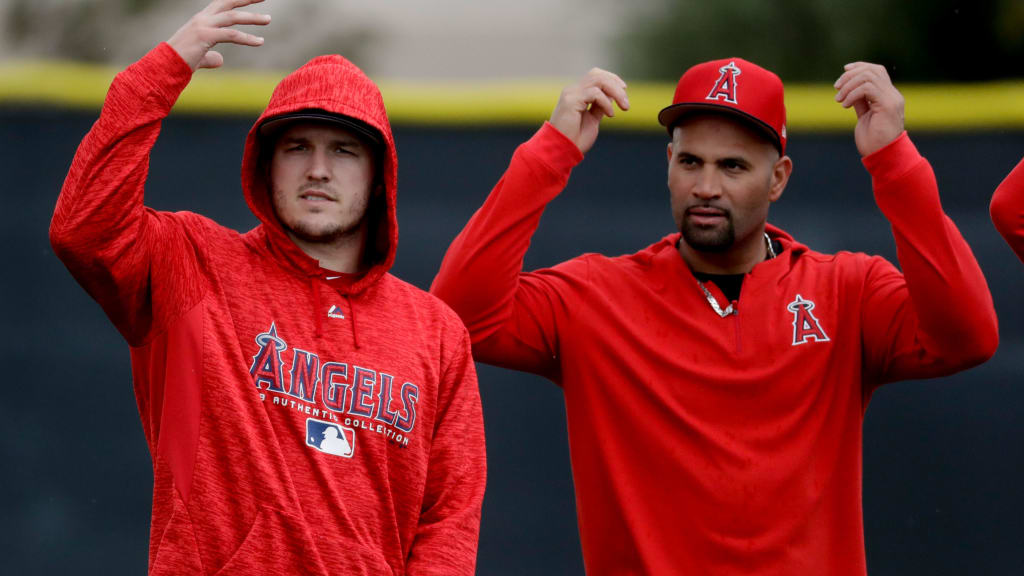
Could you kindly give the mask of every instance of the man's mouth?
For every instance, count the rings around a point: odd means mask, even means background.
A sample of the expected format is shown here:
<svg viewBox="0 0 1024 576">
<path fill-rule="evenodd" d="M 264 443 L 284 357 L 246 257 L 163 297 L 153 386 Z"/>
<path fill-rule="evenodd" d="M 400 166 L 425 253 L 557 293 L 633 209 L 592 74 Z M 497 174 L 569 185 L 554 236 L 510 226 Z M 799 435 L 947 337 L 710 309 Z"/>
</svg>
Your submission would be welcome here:
<svg viewBox="0 0 1024 576">
<path fill-rule="evenodd" d="M 705 225 L 710 226 L 716 225 L 727 218 L 728 213 L 723 209 L 707 206 L 698 206 L 687 209 L 686 214 L 689 219 L 695 224 L 699 226 Z"/>
<path fill-rule="evenodd" d="M 333 197 L 325 192 L 318 190 L 306 190 L 300 194 L 299 198 L 303 200 L 315 202 L 325 202 L 334 201 Z"/>
</svg>

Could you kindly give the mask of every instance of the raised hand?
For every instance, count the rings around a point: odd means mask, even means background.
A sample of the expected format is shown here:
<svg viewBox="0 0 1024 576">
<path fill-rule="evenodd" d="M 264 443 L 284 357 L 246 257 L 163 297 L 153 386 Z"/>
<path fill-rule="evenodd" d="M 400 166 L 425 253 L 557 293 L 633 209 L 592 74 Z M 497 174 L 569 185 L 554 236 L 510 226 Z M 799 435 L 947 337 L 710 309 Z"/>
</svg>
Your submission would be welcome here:
<svg viewBox="0 0 1024 576">
<path fill-rule="evenodd" d="M 864 62 L 854 62 L 845 66 L 845 71 L 833 85 L 838 91 L 834 99 L 845 108 L 853 107 L 858 119 L 855 131 L 855 140 L 858 150 L 863 158 L 889 144 L 904 131 L 904 98 L 892 83 L 887 72 L 883 66 Z"/>
<path fill-rule="evenodd" d="M 603 116 L 613 117 L 615 113 L 614 107 L 615 103 L 624 111 L 629 109 L 625 82 L 615 74 L 598 68 L 593 68 L 578 82 L 564 89 L 550 119 L 551 124 L 576 144 L 584 155 L 593 145 L 596 139 L 600 122 Z"/>
<path fill-rule="evenodd" d="M 238 25 L 268 25 L 271 19 L 269 15 L 242 11 L 238 9 L 264 0 L 214 0 L 205 8 L 196 14 L 169 39 L 168 43 L 194 71 L 200 68 L 218 68 L 224 63 L 223 56 L 211 48 L 221 43 L 230 43 L 248 46 L 258 46 L 263 44 L 264 38 L 233 28 Z"/>
</svg>

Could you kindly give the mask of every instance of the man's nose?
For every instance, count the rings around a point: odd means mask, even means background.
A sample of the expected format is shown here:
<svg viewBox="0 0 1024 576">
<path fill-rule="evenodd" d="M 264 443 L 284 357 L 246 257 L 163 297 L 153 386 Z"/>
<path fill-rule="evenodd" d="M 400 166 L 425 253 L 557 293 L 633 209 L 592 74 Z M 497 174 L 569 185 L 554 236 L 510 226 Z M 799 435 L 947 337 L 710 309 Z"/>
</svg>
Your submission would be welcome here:
<svg viewBox="0 0 1024 576">
<path fill-rule="evenodd" d="M 330 179 L 330 174 L 329 165 L 326 152 L 319 148 L 314 150 L 310 158 L 310 163 L 308 167 L 308 178 L 312 180 L 325 181 Z"/>
<path fill-rule="evenodd" d="M 710 199 L 715 198 L 721 195 L 721 185 L 719 177 L 713 166 L 705 166 L 700 171 L 694 184 L 693 191 L 694 195 L 702 199 Z"/>
</svg>

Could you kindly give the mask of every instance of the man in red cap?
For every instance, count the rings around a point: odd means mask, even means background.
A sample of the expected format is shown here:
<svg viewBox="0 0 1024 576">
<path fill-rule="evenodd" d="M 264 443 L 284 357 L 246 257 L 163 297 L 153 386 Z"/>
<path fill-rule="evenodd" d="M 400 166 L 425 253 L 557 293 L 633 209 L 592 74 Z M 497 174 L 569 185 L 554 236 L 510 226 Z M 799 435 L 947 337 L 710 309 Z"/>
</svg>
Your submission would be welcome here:
<svg viewBox="0 0 1024 576">
<path fill-rule="evenodd" d="M 149 157 L 165 117 L 198 68 L 219 68 L 224 58 L 212 48 L 220 42 L 259 47 L 264 39 L 237 29 L 237 25 L 268 25 L 271 17 L 242 10 L 260 0 L 214 0 L 172 36 L 114 78 L 99 119 L 80 144 L 58 201 L 49 232 L 55 252 L 83 287 L 97 300 L 130 346 L 134 389 L 152 460 L 154 477 L 149 574 L 470 575 L 474 572 L 486 470 L 482 415 L 468 334 L 456 315 L 435 298 L 390 274 L 397 247 L 397 156 L 389 121 L 378 86 L 351 62 L 338 55 L 318 56 L 282 80 L 244 143 L 241 189 L 259 224 L 242 234 L 194 213 L 153 211 L 143 204 Z"/>
<path fill-rule="evenodd" d="M 767 222 L 770 205 L 781 197 L 790 175 L 782 84 L 776 75 L 740 58 L 695 65 L 680 78 L 673 102 L 658 115 L 669 131 L 667 182 L 677 231 L 635 254 L 617 257 L 588 254 L 540 271 L 521 271 L 524 256 L 545 205 L 561 192 L 573 168 L 594 144 L 602 118 L 630 108 L 624 81 L 597 68 L 563 91 L 549 122 L 517 149 L 504 176 L 449 249 L 431 290 L 459 312 L 470 332 L 476 360 L 543 375 L 563 387 L 582 548 L 588 574 L 805 574 L 862 575 L 866 573 L 861 508 L 861 419 L 874 388 L 895 380 L 946 375 L 986 361 L 997 347 L 996 319 L 986 282 L 967 244 L 941 209 L 934 174 L 903 130 L 903 100 L 881 65 L 850 63 L 836 83 L 836 101 L 857 111 L 856 145 L 872 178 L 877 204 L 892 224 L 903 274 L 883 258 L 854 253 L 818 254 Z"/>
</svg>

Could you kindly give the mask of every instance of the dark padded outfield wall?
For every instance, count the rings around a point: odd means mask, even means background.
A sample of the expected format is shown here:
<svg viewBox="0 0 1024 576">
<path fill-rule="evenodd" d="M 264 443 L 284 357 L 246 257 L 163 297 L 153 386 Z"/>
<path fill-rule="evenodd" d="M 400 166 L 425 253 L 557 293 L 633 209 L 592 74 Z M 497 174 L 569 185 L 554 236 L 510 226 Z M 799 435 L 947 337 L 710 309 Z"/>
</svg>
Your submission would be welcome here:
<svg viewBox="0 0 1024 576">
<path fill-rule="evenodd" d="M 0 572 L 7 574 L 141 574 L 146 569 L 151 479 L 150 464 L 132 393 L 127 348 L 96 305 L 73 280 L 50 250 L 46 231 L 59 189 L 76 147 L 96 113 L 0 109 L 0 155 L 3 177 L 0 237 L 6 250 L 0 293 L 4 305 L 0 346 L 5 386 L 0 402 L 4 519 L 0 526 Z M 914 574 L 1024 574 L 1019 548 L 1024 539 L 1024 340 L 1024 268 L 992 228 L 986 209 L 994 187 L 1024 153 L 1024 131 L 911 135 L 937 171 L 945 207 L 971 244 L 991 285 L 1001 323 L 1001 349 L 989 364 L 947 379 L 890 384 L 875 395 L 866 416 L 864 439 L 864 511 L 869 571 L 874 576 Z M 562 400 L 558 388 L 539 378 L 479 365 L 489 456 L 489 476 L 477 573 L 484 575 L 582 575 Z M 617 254 L 635 251 L 673 230 L 665 181 L 665 137 L 658 133 L 606 132 L 571 180 L 568 190 L 547 211 L 527 259 L 528 267 L 546 266 L 589 250 Z M 459 130 L 400 126 L 395 127 L 400 159 L 399 196 L 400 243 L 394 272 L 421 287 L 427 288 L 447 246 L 499 177 L 516 145 L 531 135 L 532 129 Z M 796 131 L 788 143 L 796 171 L 783 198 L 770 219 L 819 251 L 860 250 L 896 258 L 888 225 L 874 206 L 867 174 L 861 166 L 850 133 L 813 135 Z M 158 209 L 197 211 L 240 230 L 255 224 L 238 189 L 242 144 L 251 119 L 175 115 L 167 121 L 153 156 L 147 200 Z"/>
</svg>

